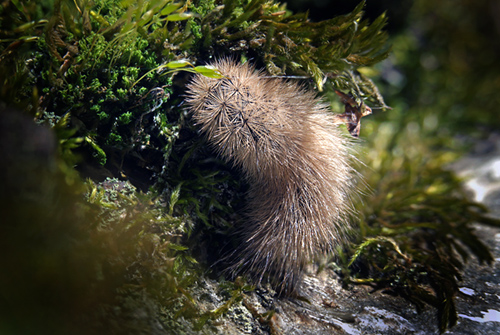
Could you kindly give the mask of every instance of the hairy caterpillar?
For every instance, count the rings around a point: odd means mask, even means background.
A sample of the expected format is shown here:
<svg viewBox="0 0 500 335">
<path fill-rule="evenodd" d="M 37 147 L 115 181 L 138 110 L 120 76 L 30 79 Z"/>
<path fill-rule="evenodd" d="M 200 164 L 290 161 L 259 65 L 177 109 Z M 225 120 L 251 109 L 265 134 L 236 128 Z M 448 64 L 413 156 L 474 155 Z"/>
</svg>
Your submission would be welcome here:
<svg viewBox="0 0 500 335">
<path fill-rule="evenodd" d="M 351 209 L 350 202 L 354 171 L 350 164 L 351 141 L 340 133 L 335 117 L 314 93 L 290 81 L 267 77 L 247 64 L 238 64 L 227 58 L 212 63 L 224 75 L 218 80 L 197 74 L 188 85 L 186 101 L 195 122 L 207 137 L 209 142 L 222 157 L 241 169 L 250 184 L 245 222 L 240 229 L 242 244 L 236 252 L 237 259 L 230 269 L 236 273 L 245 272 L 260 283 L 265 273 L 269 274 L 275 286 L 282 292 L 292 292 L 298 284 L 304 267 L 315 254 L 333 251 L 334 247 L 343 242 L 349 225 L 346 217 Z"/>
</svg>

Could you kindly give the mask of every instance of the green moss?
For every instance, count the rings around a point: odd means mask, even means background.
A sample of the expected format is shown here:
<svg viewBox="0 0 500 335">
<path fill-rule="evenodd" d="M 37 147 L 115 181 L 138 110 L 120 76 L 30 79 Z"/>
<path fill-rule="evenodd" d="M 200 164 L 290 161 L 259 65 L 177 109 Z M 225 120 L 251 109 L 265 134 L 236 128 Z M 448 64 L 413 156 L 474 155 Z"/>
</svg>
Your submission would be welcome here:
<svg viewBox="0 0 500 335">
<path fill-rule="evenodd" d="M 196 1 L 193 1 L 191 4 L 189 9 L 193 12 L 199 14 L 200 17 L 203 17 L 207 15 L 213 11 L 219 3 L 220 1 L 216 0 L 198 1 L 200 0 Z M 232 3 L 237 3 L 237 0 Z"/>
<path fill-rule="evenodd" d="M 122 138 L 119 134 L 113 132 L 109 135 L 107 144 L 110 145 L 120 145 L 123 143 L 123 139 Z"/>
<path fill-rule="evenodd" d="M 469 200 L 459 178 L 445 166 L 458 157 L 459 151 L 450 151 L 453 143 L 435 127 L 429 127 L 429 114 L 417 121 L 400 106 L 380 118 L 379 122 L 370 124 L 363 130 L 367 145 L 362 160 L 368 165 L 360 170 L 372 192 L 357 205 L 361 214 L 356 241 L 339 257 L 340 271 L 344 274 L 346 283 L 366 285 L 406 298 L 420 311 L 428 304 L 438 310 L 439 330 L 443 332 L 457 323 L 457 315 L 454 302 L 461 278 L 461 271 L 472 255 L 481 263 L 491 264 L 493 259 L 489 249 L 475 234 L 474 224 L 479 223 L 499 227 L 500 221 L 490 218 L 485 207 Z"/>
<path fill-rule="evenodd" d="M 118 119 L 119 123 L 120 123 L 125 125 L 130 123 L 131 121 L 132 123 L 132 113 L 130 112 L 125 112 L 127 113 L 123 113 Z"/>
<path fill-rule="evenodd" d="M 95 91 L 99 90 L 102 86 L 102 85 L 99 80 L 98 78 L 95 78 L 91 81 L 89 89 L 90 87 L 90 89 Z"/>
<path fill-rule="evenodd" d="M 103 112 L 100 111 L 100 106 L 96 105 L 96 106 L 91 107 L 91 110 L 95 111 L 100 121 L 101 120 L 105 120 L 109 119 L 109 115 L 107 113 Z"/>
</svg>

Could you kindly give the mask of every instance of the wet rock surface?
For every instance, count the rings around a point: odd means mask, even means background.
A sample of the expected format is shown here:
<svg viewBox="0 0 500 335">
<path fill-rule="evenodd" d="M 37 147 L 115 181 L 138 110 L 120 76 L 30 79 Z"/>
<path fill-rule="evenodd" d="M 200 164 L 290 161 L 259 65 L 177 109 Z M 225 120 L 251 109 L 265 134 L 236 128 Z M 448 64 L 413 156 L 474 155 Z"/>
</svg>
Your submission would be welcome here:
<svg viewBox="0 0 500 335">
<path fill-rule="evenodd" d="M 456 299 L 459 320 L 457 325 L 446 334 L 500 334 L 500 229 L 476 224 L 477 235 L 489 246 L 495 261 L 491 266 L 479 264 L 472 258 L 464 272 L 459 295 Z M 465 179 L 465 186 L 470 192 L 472 198 L 488 207 L 494 217 L 500 217 L 500 134 L 493 133 L 489 136 L 488 140 L 478 143 L 471 154 L 456 163 L 452 167 L 459 175 Z"/>
</svg>

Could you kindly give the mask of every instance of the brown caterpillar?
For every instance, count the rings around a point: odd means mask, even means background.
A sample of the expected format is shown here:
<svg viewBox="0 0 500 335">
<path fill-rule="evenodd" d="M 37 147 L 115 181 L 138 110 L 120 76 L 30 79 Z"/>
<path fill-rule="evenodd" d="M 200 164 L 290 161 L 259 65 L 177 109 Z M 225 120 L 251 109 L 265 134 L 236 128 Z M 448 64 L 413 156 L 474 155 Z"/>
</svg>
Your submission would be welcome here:
<svg viewBox="0 0 500 335">
<path fill-rule="evenodd" d="M 345 240 L 346 231 L 349 227 L 347 217 L 351 209 L 350 195 L 353 189 L 353 176 L 355 172 L 351 165 L 351 140 L 342 135 L 336 124 L 336 118 L 314 93 L 290 81 L 267 77 L 247 64 L 238 64 L 231 60 L 225 59 L 212 63 L 223 75 L 223 79 L 213 79 L 197 74 L 189 84 L 186 101 L 196 123 L 207 137 L 209 142 L 222 157 L 242 170 L 250 185 L 245 223 L 240 229 L 243 242 L 235 254 L 237 259 L 231 268 L 232 272 L 249 274 L 259 283 L 266 272 L 270 274 L 274 285 L 282 292 L 292 292 L 299 282 L 304 267 L 316 254 L 330 252 Z"/>
</svg>

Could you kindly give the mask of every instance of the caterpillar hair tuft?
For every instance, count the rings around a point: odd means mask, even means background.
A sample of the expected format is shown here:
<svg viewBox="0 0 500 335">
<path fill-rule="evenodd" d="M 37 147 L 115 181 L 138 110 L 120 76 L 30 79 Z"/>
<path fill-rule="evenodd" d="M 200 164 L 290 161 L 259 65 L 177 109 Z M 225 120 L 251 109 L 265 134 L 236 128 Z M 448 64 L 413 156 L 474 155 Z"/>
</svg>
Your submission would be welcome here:
<svg viewBox="0 0 500 335">
<path fill-rule="evenodd" d="M 265 274 L 269 275 L 278 291 L 289 293 L 296 289 L 305 265 L 317 254 L 331 252 L 344 241 L 349 227 L 348 214 L 352 211 L 351 200 L 356 172 L 352 166 L 352 140 L 344 135 L 337 126 L 336 118 L 312 90 L 308 90 L 292 81 L 268 77 L 247 64 L 239 64 L 229 59 L 221 59 L 212 64 L 222 73 L 223 78 L 215 79 L 196 74 L 188 85 L 186 101 L 194 121 L 220 156 L 240 169 L 250 184 L 244 223 L 238 228 L 242 243 L 235 252 L 231 272 L 249 274 L 257 282 L 261 282 Z"/>
</svg>

